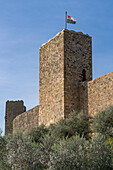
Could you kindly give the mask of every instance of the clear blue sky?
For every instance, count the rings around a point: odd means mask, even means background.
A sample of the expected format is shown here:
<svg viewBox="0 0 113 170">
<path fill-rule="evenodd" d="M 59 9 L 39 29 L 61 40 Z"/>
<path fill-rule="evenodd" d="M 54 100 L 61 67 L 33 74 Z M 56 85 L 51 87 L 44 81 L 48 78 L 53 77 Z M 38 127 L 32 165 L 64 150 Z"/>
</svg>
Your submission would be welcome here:
<svg viewBox="0 0 113 170">
<path fill-rule="evenodd" d="M 42 44 L 46 42 L 54 36 L 64 28 L 65 20 L 64 22 L 65 14 L 66 9 L 68 14 L 73 17 L 77 20 L 77 25 L 68 24 L 68 29 L 78 31 L 89 34 L 92 38 L 93 42 L 93 79 L 107 73 L 113 71 L 113 0 L 48 0 L 0 0 L 0 128 L 4 129 L 5 104 L 7 100 L 24 100 L 27 110 L 33 107 L 38 104 L 39 86 L 39 48 Z"/>
</svg>

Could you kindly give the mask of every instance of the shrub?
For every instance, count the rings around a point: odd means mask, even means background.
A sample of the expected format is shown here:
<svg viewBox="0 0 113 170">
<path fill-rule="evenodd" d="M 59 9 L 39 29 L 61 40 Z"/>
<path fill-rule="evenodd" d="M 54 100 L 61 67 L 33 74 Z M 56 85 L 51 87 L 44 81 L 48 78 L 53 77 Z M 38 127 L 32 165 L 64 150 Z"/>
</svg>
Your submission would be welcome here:
<svg viewBox="0 0 113 170">
<path fill-rule="evenodd" d="M 45 135 L 43 139 L 41 137 L 41 141 L 37 143 L 33 141 L 32 140 L 28 135 L 25 135 L 25 136 L 20 133 L 17 134 L 11 135 L 7 137 L 8 142 L 6 146 L 7 150 L 7 162 L 9 166 L 10 164 L 11 169 L 15 169 L 17 170 L 22 169 L 29 170 L 33 169 L 32 170 L 40 169 L 38 170 L 47 169 L 48 167 L 48 163 L 50 160 L 50 155 L 51 149 L 54 143 L 54 141 L 51 136 Z"/>
<path fill-rule="evenodd" d="M 0 137 L 2 134 L 2 129 L 0 127 Z"/>
<path fill-rule="evenodd" d="M 64 139 L 59 142 L 59 144 L 55 144 L 53 147 L 53 152 L 50 153 L 50 159 L 49 166 L 51 170 L 55 169 L 56 170 L 73 170 L 77 169 L 86 170 L 88 166 L 88 161 L 87 157 L 88 149 L 88 144 L 89 142 L 84 139 L 79 137 L 80 136 L 75 136 L 77 137 L 73 137 L 67 140 Z"/>
<path fill-rule="evenodd" d="M 111 131 L 112 127 L 112 112 L 113 108 L 111 107 L 107 110 L 102 112 L 95 116 L 94 120 L 93 125 L 95 132 L 101 132 L 101 134 L 94 133 L 94 135 L 91 140 L 89 137 L 90 130 L 90 126 L 92 122 L 92 118 L 87 115 L 80 113 L 73 112 L 68 119 L 62 119 L 57 123 L 47 128 L 43 125 L 39 127 L 32 129 L 28 134 L 24 135 L 21 133 L 17 133 L 13 135 L 9 135 L 5 137 L 0 136 L 0 169 L 7 170 L 15 169 L 18 170 L 22 169 L 29 170 L 41 170 L 45 169 L 50 170 L 73 170 L 77 169 L 84 170 L 99 170 L 103 169 L 105 170 L 109 170 L 113 169 L 113 164 L 112 160 L 113 156 L 113 139 Z M 99 125 L 102 120 L 104 122 L 100 124 L 102 127 Z M 105 116 L 104 119 L 101 117 Z M 107 120 L 107 125 L 106 123 Z"/>
<path fill-rule="evenodd" d="M 23 134 L 19 133 L 17 134 L 8 136 L 8 142 L 6 146 L 8 154 L 7 155 L 7 162 L 11 167 L 11 169 L 25 169 L 29 170 L 33 169 L 33 148 L 31 144 L 32 144 L 30 140 L 22 135 Z"/>
<path fill-rule="evenodd" d="M 10 167 L 7 162 L 7 151 L 6 146 L 7 142 L 5 138 L 5 137 L 0 136 L 0 169 L 5 170 L 9 170 L 10 168 Z"/>
<path fill-rule="evenodd" d="M 110 107 L 100 112 L 94 116 L 94 120 L 93 124 L 92 128 L 93 126 L 93 131 L 99 133 L 100 133 L 106 136 L 113 137 L 113 106 L 110 106 Z"/>
<path fill-rule="evenodd" d="M 48 129 L 42 124 L 41 126 L 34 128 L 27 133 L 27 135 L 31 138 L 32 142 L 40 143 L 38 142 L 40 142 L 43 137 L 44 139 L 45 133 L 46 135 L 48 133 Z"/>
<path fill-rule="evenodd" d="M 101 135 L 95 135 L 93 139 L 89 141 L 79 137 L 80 136 L 73 137 L 67 140 L 62 140 L 58 143 L 60 144 L 56 144 L 53 146 L 53 150 L 50 154 L 50 160 L 49 165 L 50 169 L 61 170 L 65 169 L 68 170 L 68 169 L 73 170 L 77 169 L 84 170 L 96 170 L 101 170 L 101 169 L 105 170 L 109 170 L 113 169 L 113 165 L 112 161 L 113 153 L 110 145 L 106 145 L 106 141 L 104 137 Z"/>
<path fill-rule="evenodd" d="M 91 117 L 86 114 L 85 114 L 81 112 L 81 113 L 74 112 L 72 113 L 71 113 L 69 118 L 60 120 L 59 122 L 54 125 L 51 125 L 49 128 L 49 132 L 53 135 L 54 135 L 58 138 L 67 138 L 67 137 L 69 138 L 76 135 L 80 135 L 81 138 L 82 136 L 86 138 L 87 140 L 89 137 L 89 133 L 91 133 L 90 125 L 91 123 Z"/>
<path fill-rule="evenodd" d="M 110 142 L 109 144 L 106 144 L 106 142 L 105 137 L 99 134 L 95 134 L 95 135 L 91 141 L 90 143 L 89 156 L 89 165 L 90 169 L 95 170 L 95 169 L 97 170 L 101 170 L 101 169 L 105 170 L 109 170 L 113 169 L 113 164 L 112 160 L 113 156 L 113 149 L 112 151 Z"/>
</svg>

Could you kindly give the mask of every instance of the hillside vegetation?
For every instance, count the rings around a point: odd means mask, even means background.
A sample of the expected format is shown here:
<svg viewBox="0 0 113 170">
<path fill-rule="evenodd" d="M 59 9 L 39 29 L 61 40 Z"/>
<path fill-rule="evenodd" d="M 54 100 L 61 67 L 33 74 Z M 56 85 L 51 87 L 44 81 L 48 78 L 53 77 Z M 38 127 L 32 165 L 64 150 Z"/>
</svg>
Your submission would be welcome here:
<svg viewBox="0 0 113 170">
<path fill-rule="evenodd" d="M 32 129 L 29 133 L 25 135 L 20 132 L 13 135 L 4 136 L 4 137 L 0 136 L 0 170 L 77 170 L 113 170 L 113 106 L 111 106 L 105 110 L 100 112 L 93 118 L 83 113 L 79 113 L 75 112 L 71 113 L 69 119 L 61 120 L 58 123 L 50 125 L 48 129 L 43 125 L 34 129 Z"/>
</svg>

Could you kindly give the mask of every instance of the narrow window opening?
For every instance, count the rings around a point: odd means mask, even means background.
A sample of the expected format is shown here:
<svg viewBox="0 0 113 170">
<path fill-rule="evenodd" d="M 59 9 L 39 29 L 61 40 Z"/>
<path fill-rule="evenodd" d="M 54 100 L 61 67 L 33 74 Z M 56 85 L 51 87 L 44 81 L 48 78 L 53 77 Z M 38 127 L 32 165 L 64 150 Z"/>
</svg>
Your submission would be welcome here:
<svg viewBox="0 0 113 170">
<path fill-rule="evenodd" d="M 86 79 L 86 71 L 87 70 L 83 69 L 82 74 L 82 81 L 85 81 Z"/>
</svg>

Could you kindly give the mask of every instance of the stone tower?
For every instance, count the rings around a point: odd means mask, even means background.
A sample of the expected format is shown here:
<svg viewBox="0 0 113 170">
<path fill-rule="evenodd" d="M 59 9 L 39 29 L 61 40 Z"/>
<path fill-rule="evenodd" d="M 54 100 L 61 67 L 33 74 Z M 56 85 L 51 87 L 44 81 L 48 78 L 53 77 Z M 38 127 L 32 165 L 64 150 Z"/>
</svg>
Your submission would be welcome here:
<svg viewBox="0 0 113 170">
<path fill-rule="evenodd" d="M 7 101 L 6 103 L 6 107 L 5 122 L 5 133 L 6 135 L 10 133 L 11 134 L 13 130 L 13 121 L 15 117 L 26 111 L 26 106 L 25 108 L 24 104 L 22 100 L 20 101 Z"/>
<path fill-rule="evenodd" d="M 78 32 L 71 31 L 67 30 L 64 30 L 59 33 L 53 38 L 46 43 L 41 46 L 40 51 L 40 69 L 39 74 L 40 72 L 39 84 L 40 88 L 39 89 L 39 105 L 25 112 L 26 110 L 23 101 L 7 101 L 6 105 L 5 128 L 5 134 L 12 133 L 12 126 L 14 133 L 20 130 L 25 133 L 32 129 L 34 127 L 41 125 L 42 123 L 48 126 L 52 123 L 56 123 L 58 121 L 62 118 L 67 118 L 72 111 L 78 111 L 83 110 L 83 112 L 88 114 L 92 116 L 96 114 L 100 111 L 113 104 L 113 71 L 107 74 L 92 80 L 92 39 L 89 35 Z"/>
<path fill-rule="evenodd" d="M 56 122 L 62 118 L 64 118 L 68 117 L 69 113 L 74 110 L 81 110 L 80 94 L 81 92 L 79 88 L 79 86 L 80 82 L 84 81 L 88 81 L 92 80 L 92 39 L 89 35 L 78 32 L 66 30 L 61 31 L 63 32 L 58 33 L 55 37 L 51 39 L 40 48 L 40 68 L 39 75 L 40 73 L 39 84 L 39 106 L 40 104 L 39 111 L 39 125 L 42 123 L 46 125 L 47 126 L 52 123 Z"/>
</svg>

